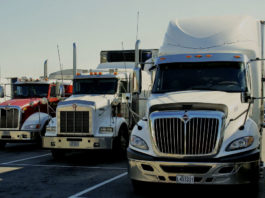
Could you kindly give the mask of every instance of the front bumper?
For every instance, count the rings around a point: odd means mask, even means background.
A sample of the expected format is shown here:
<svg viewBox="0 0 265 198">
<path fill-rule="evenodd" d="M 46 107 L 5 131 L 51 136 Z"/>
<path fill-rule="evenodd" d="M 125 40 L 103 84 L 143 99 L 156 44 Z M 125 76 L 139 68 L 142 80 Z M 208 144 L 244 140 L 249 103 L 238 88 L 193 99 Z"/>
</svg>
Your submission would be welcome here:
<svg viewBox="0 0 265 198">
<path fill-rule="evenodd" d="M 254 153 L 250 154 L 249 161 L 232 160 L 220 161 L 216 160 L 216 162 L 212 161 L 190 161 L 192 162 L 184 161 L 177 161 L 162 159 L 155 159 L 149 156 L 144 159 L 143 155 L 136 152 L 128 148 L 128 157 L 129 163 L 128 167 L 129 171 L 129 175 L 132 180 L 135 180 L 147 182 L 172 183 L 177 183 L 176 176 L 194 176 L 194 184 L 224 185 L 241 184 L 245 184 L 249 183 L 256 182 L 258 177 L 259 163 L 258 153 Z"/>
<path fill-rule="evenodd" d="M 0 131 L 0 141 L 3 142 L 32 142 L 37 140 L 40 139 L 40 132 L 38 131 Z"/>
<path fill-rule="evenodd" d="M 52 149 L 74 149 L 72 150 L 81 149 L 111 149 L 112 147 L 112 137 L 106 137 L 102 138 L 94 137 L 42 137 L 42 142 L 43 148 Z"/>
</svg>

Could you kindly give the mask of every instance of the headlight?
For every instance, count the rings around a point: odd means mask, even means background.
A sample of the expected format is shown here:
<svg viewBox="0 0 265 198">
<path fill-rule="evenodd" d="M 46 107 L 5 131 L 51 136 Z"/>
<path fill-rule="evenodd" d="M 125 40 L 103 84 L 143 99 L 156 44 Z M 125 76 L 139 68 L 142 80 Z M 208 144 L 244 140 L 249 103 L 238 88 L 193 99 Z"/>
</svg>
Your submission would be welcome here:
<svg viewBox="0 0 265 198">
<path fill-rule="evenodd" d="M 226 149 L 226 151 L 230 151 L 242 149 L 246 148 L 252 145 L 254 141 L 254 138 L 252 136 L 248 136 L 246 137 L 240 138 L 236 140 L 235 140 L 231 143 L 229 145 Z"/>
<path fill-rule="evenodd" d="M 148 150 L 149 149 L 145 141 L 139 137 L 134 135 L 132 135 L 130 139 L 130 144 L 134 147 L 144 150 Z"/>
<path fill-rule="evenodd" d="M 40 124 L 30 124 L 32 125 L 27 125 L 26 124 L 25 129 L 32 129 L 30 130 L 35 129 L 39 129 L 40 128 Z"/>
<path fill-rule="evenodd" d="M 99 131 L 102 133 L 112 133 L 113 132 L 113 128 L 111 127 L 100 127 Z"/>
<path fill-rule="evenodd" d="M 46 130 L 46 132 L 56 132 L 56 126 L 51 126 L 47 125 Z"/>
</svg>

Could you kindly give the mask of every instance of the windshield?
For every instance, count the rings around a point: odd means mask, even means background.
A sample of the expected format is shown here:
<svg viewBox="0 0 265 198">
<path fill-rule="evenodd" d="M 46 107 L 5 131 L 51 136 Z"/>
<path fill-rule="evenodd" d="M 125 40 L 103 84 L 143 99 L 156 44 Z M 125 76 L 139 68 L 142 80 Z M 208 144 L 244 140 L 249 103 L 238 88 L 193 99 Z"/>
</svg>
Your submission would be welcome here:
<svg viewBox="0 0 265 198">
<path fill-rule="evenodd" d="M 118 80 L 115 78 L 105 78 L 107 79 L 99 78 L 93 78 L 89 79 L 75 79 L 74 82 L 74 94 L 115 94 L 117 89 L 117 84 Z"/>
<path fill-rule="evenodd" d="M 20 84 L 18 85 L 14 85 L 14 98 L 31 98 L 33 97 L 38 98 L 47 97 L 49 88 L 49 84 Z"/>
<path fill-rule="evenodd" d="M 235 62 L 201 62 L 199 63 L 177 63 L 163 64 L 159 65 L 157 70 L 155 82 L 153 88 L 152 93 L 160 93 L 177 91 L 196 90 L 211 90 L 231 92 L 241 92 L 246 91 L 246 86 L 245 71 L 243 63 Z"/>
</svg>

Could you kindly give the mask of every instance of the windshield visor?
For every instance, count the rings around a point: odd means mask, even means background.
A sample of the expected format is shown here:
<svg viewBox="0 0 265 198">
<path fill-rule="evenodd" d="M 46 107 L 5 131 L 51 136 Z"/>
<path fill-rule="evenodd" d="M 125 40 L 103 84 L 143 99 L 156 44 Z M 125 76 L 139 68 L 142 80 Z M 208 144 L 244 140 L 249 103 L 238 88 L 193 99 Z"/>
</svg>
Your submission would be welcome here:
<svg viewBox="0 0 265 198">
<path fill-rule="evenodd" d="M 159 65 L 156 73 L 156 77 L 152 91 L 152 93 L 160 93 L 180 91 L 195 90 L 212 90 L 230 92 L 242 92 L 246 91 L 246 84 L 245 71 L 244 64 L 239 62 L 198 62 L 196 63 L 177 63 L 163 64 Z"/>
<path fill-rule="evenodd" d="M 118 80 L 116 78 L 110 79 L 104 79 L 92 78 L 90 79 L 75 79 L 74 82 L 74 94 L 115 94 L 117 89 L 117 84 Z"/>
</svg>

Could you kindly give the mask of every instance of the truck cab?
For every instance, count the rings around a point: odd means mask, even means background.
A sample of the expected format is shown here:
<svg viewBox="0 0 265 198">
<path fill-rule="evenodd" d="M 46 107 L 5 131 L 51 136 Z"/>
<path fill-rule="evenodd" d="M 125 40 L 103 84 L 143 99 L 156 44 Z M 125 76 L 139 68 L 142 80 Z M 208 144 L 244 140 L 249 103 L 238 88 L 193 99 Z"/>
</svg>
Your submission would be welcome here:
<svg viewBox="0 0 265 198">
<path fill-rule="evenodd" d="M 56 117 L 49 122 L 43 141 L 43 147 L 51 150 L 54 158 L 62 158 L 67 151 L 71 151 L 83 149 L 92 150 L 97 149 L 108 150 L 112 150 L 119 155 L 125 155 L 129 140 L 130 130 L 139 119 L 132 113 L 143 111 L 143 109 L 139 110 L 141 105 L 139 101 L 141 94 L 149 88 L 150 92 L 151 76 L 146 72 L 141 72 L 140 68 L 135 69 L 135 62 L 131 62 L 131 57 L 130 53 L 134 55 L 134 50 L 128 51 L 103 51 L 101 54 L 101 62 L 96 69 L 92 69 L 85 73 L 77 73 L 73 81 L 74 90 L 73 95 L 64 101 L 59 103 L 56 113 Z M 136 92 L 135 89 L 138 84 L 140 78 L 146 80 L 143 84 L 142 92 Z M 123 62 L 118 62 L 119 58 L 123 60 L 127 57 Z M 114 58 L 115 62 L 110 62 Z"/>
<path fill-rule="evenodd" d="M 40 141 L 41 137 L 45 133 L 46 126 L 51 117 L 55 115 L 56 107 L 61 98 L 64 94 L 58 95 L 57 90 L 61 89 L 65 93 L 69 95 L 72 92 L 71 85 L 66 85 L 48 81 L 47 79 L 37 80 L 24 78 L 16 80 L 18 82 L 13 83 L 11 87 L 11 95 L 11 99 L 1 103 L 0 106 L 0 142 L 2 149 L 8 141 L 9 143 L 16 142 L 33 142 Z"/>
<path fill-rule="evenodd" d="M 264 110 L 263 97 L 263 85 L 262 78 L 264 65 L 258 60 L 263 58 L 260 42 L 263 42 L 262 23 L 251 17 L 217 17 L 212 19 L 203 18 L 176 20 L 171 21 L 153 68 L 155 78 L 151 94 L 148 100 L 146 112 L 147 119 L 137 122 L 140 127 L 134 127 L 131 136 L 128 150 L 129 174 L 135 189 L 141 187 L 142 182 L 153 182 L 160 183 L 221 185 L 244 184 L 250 183 L 257 184 L 259 177 L 259 172 L 262 168 L 260 155 L 262 130 Z"/>
</svg>

